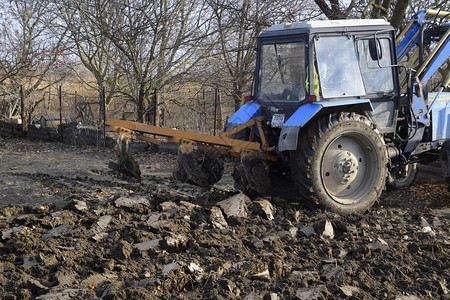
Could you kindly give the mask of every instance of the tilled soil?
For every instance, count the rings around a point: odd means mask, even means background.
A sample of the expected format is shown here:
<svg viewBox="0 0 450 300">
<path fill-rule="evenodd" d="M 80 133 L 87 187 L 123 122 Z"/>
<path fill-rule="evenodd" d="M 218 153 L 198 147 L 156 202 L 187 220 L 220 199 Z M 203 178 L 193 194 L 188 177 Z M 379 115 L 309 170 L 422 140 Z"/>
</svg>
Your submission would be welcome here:
<svg viewBox="0 0 450 300">
<path fill-rule="evenodd" d="M 139 152 L 136 157 L 141 166 L 142 181 L 131 179 L 107 169 L 108 161 L 114 159 L 112 150 L 74 147 L 60 144 L 36 143 L 22 140 L 0 139 L 0 296 L 4 299 L 301 299 L 449 299 L 450 264 L 449 260 L 450 196 L 443 182 L 435 179 L 419 179 L 411 187 L 384 192 L 379 204 L 366 214 L 343 216 L 317 210 L 308 210 L 297 204 L 291 204 L 279 198 L 265 199 L 250 199 L 233 189 L 229 174 L 219 184 L 208 190 L 172 180 L 169 172 L 176 164 L 176 157 L 166 153 Z"/>
</svg>

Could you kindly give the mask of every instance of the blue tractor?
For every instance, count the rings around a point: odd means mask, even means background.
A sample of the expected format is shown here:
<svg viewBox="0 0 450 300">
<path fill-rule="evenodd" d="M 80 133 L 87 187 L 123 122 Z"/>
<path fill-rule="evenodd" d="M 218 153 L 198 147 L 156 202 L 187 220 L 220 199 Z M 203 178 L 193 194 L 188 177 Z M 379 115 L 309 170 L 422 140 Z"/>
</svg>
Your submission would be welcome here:
<svg viewBox="0 0 450 300">
<path fill-rule="evenodd" d="M 446 21 L 450 16 L 449 12 L 426 10 L 414 15 L 404 31 L 396 37 L 394 29 L 385 20 L 341 20 L 278 24 L 270 27 L 258 37 L 256 66 L 251 96 L 245 98 L 246 102 L 228 121 L 226 129 L 234 139 L 259 141 L 263 149 L 272 153 L 277 159 L 270 160 L 254 152 L 242 155 L 233 175 L 238 188 L 259 194 L 280 195 L 287 198 L 296 199 L 340 213 L 364 212 L 373 205 L 387 185 L 398 187 L 411 183 L 417 171 L 417 164 L 442 161 L 444 178 L 450 177 L 450 93 L 443 91 L 449 86 L 450 52 L 449 38 L 450 26 Z M 260 116 L 263 120 L 260 126 L 241 126 Z"/>
<path fill-rule="evenodd" d="M 239 158 L 233 173 L 236 187 L 248 193 L 277 196 L 317 206 L 343 214 L 364 212 L 373 205 L 387 185 L 398 187 L 410 184 L 415 177 L 418 163 L 441 162 L 445 179 L 450 178 L 450 93 L 445 92 L 450 80 L 449 12 L 427 10 L 415 14 L 404 30 L 396 37 L 394 27 L 384 20 L 341 20 L 278 24 L 270 27 L 258 37 L 256 66 L 251 96 L 246 97 L 246 103 L 228 120 L 225 131 L 219 136 L 210 136 L 120 120 L 107 119 L 108 129 L 119 133 L 117 152 L 120 160 L 115 169 L 139 177 L 138 166 L 127 153 L 128 138 L 135 137 L 157 144 L 162 142 L 154 136 L 166 137 L 170 141 L 179 142 L 180 169 L 174 174 L 176 178 L 209 188 L 222 177 L 223 165 L 212 153 L 219 153 Z"/>
</svg>

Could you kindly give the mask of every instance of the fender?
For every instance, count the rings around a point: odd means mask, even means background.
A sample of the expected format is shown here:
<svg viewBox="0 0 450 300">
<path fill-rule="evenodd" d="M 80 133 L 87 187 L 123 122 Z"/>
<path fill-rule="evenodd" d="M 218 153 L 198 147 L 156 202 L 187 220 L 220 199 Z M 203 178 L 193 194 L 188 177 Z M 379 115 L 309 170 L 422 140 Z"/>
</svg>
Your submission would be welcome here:
<svg viewBox="0 0 450 300">
<path fill-rule="evenodd" d="M 242 106 L 229 118 L 227 122 L 231 124 L 237 125 L 241 125 L 254 118 L 261 116 L 260 107 L 262 107 L 258 104 L 254 103 L 247 103 Z"/>
<path fill-rule="evenodd" d="M 354 111 L 356 112 L 373 111 L 372 105 L 369 99 L 360 99 L 356 100 L 326 101 L 312 103 L 308 103 L 298 108 L 295 112 L 284 124 L 281 130 L 278 145 L 278 151 L 297 150 L 298 136 L 300 129 L 304 126 L 316 116 L 338 111 Z"/>
<path fill-rule="evenodd" d="M 254 118 L 261 116 L 260 105 L 255 103 L 247 103 L 242 106 L 227 120 L 225 127 L 225 131 L 230 131 L 239 126 Z M 240 134 L 239 132 L 230 136 L 231 138 L 240 139 Z M 256 128 L 255 132 L 256 136 L 260 134 Z"/>
</svg>

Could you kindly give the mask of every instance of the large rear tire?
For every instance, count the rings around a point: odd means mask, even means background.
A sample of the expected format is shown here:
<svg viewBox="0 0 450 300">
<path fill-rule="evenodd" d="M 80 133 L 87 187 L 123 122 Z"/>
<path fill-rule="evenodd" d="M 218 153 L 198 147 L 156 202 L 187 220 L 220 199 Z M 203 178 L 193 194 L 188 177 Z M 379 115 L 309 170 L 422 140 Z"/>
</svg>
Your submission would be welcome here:
<svg viewBox="0 0 450 300">
<path fill-rule="evenodd" d="M 353 113 L 336 113 L 319 118 L 301 131 L 297 150 L 291 153 L 291 176 L 303 198 L 331 211 L 344 214 L 355 213 L 362 213 L 369 209 L 380 196 L 385 185 L 387 173 L 387 151 L 383 140 L 375 125 L 367 118 L 361 115 Z"/>
</svg>

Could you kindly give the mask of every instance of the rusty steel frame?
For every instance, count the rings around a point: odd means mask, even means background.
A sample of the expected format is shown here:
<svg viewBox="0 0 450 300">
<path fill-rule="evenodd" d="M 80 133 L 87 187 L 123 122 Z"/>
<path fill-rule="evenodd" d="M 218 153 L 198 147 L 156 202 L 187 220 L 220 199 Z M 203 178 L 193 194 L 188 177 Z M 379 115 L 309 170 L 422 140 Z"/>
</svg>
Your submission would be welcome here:
<svg viewBox="0 0 450 300">
<path fill-rule="evenodd" d="M 197 133 L 160 127 L 137 122 L 114 119 L 106 119 L 106 131 L 111 131 L 119 133 L 122 138 L 129 138 L 134 137 L 157 145 L 161 145 L 161 141 L 145 134 L 150 134 L 156 136 L 166 137 L 169 142 L 175 142 L 192 149 L 201 148 L 232 156 L 239 157 L 246 154 L 257 152 L 264 158 L 270 160 L 276 160 L 275 156 L 268 153 L 274 151 L 274 147 L 268 147 L 268 145 L 262 129 L 261 123 L 265 117 L 256 117 L 228 132 L 224 132 L 217 136 L 213 136 Z M 230 138 L 229 136 L 251 126 L 252 128 L 250 136 L 250 141 L 239 140 Z M 255 125 L 258 129 L 262 143 L 252 141 L 253 139 Z"/>
</svg>

